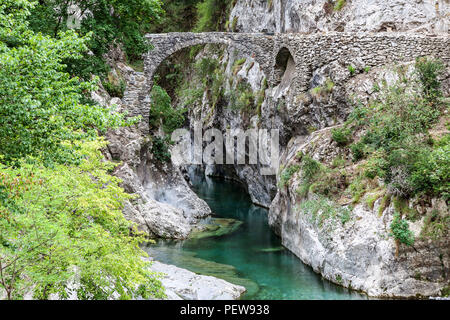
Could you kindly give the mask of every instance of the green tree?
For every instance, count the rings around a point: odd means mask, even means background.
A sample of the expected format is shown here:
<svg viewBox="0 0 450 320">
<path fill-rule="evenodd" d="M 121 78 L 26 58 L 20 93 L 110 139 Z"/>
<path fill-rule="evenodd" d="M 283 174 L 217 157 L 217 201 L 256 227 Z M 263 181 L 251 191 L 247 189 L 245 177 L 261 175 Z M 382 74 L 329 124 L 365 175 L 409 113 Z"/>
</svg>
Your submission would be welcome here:
<svg viewBox="0 0 450 320">
<path fill-rule="evenodd" d="M 90 34 L 83 38 L 72 31 L 61 32 L 54 38 L 31 31 L 26 20 L 34 6 L 28 1 L 2 0 L 0 7 L 0 152 L 4 164 L 17 164 L 20 159 L 26 156 L 38 157 L 48 163 L 77 162 L 79 159 L 74 142 L 89 138 L 95 138 L 97 131 L 113 126 L 124 125 L 123 116 L 101 106 L 83 103 L 87 95 L 96 88 L 96 81 L 84 82 L 66 73 L 62 61 L 66 59 L 80 59 L 83 52 L 87 50 L 86 42 L 89 38 Z"/>
<path fill-rule="evenodd" d="M 219 0 L 204 0 L 197 4 L 197 21 L 195 26 L 194 31 L 198 32 L 217 31 L 222 30 L 226 20 L 228 17 L 229 11 L 235 1 Z"/>
<path fill-rule="evenodd" d="M 53 169 L 40 165 L 24 163 L 18 168 L 0 166 L 0 293 L 4 289 L 8 299 L 20 299 L 27 293 L 32 293 L 35 298 L 48 299 L 52 293 L 63 299 L 68 298 L 71 294 L 80 299 L 129 299 L 139 297 L 163 297 L 164 293 L 157 275 L 149 270 L 149 262 L 141 258 L 146 255 L 138 246 L 144 239 L 133 224 L 124 219 L 122 212 L 123 202 L 132 197 L 119 187 L 119 179 L 108 174 L 115 165 L 104 161 L 100 149 L 105 147 L 106 143 L 100 139 L 80 145 L 83 160 L 79 166 L 58 165 Z"/>
<path fill-rule="evenodd" d="M 73 295 L 80 299 L 134 298 L 163 297 L 163 290 L 156 274 L 150 271 L 148 262 L 141 258 L 146 255 L 138 246 L 145 239 L 137 230 L 135 225 L 125 220 L 122 211 L 123 203 L 130 198 L 119 186 L 120 180 L 108 174 L 114 167 L 111 163 L 105 162 L 100 150 L 107 144 L 97 138 L 97 131 L 133 122 L 123 120 L 123 116 L 103 107 L 83 102 L 95 87 L 95 81 L 84 82 L 66 73 L 63 61 L 70 59 L 79 59 L 87 47 L 90 34 L 80 37 L 72 31 L 58 32 L 57 38 L 33 32 L 26 21 L 35 4 L 25 0 L 0 0 L 0 291 L 0 295 L 6 293 L 7 299 L 19 299 L 29 292 L 37 299 L 47 299 L 53 294 L 63 299 Z"/>
<path fill-rule="evenodd" d="M 162 7 L 164 11 L 160 19 L 153 24 L 149 31 L 153 33 L 174 32 L 185 32 L 192 31 L 194 25 L 195 27 L 197 10 L 196 5 L 202 0 L 165 0 Z"/>
<path fill-rule="evenodd" d="M 94 55 L 85 55 L 83 60 L 68 60 L 71 73 L 75 73 L 86 77 L 91 73 L 97 74 L 107 70 L 103 57 L 113 43 L 122 44 L 130 60 L 140 59 L 142 54 L 150 48 L 142 36 L 153 27 L 153 23 L 157 20 L 162 12 L 160 0 L 47 0 L 39 1 L 39 5 L 35 6 L 29 19 L 33 30 L 42 32 L 48 35 L 56 36 L 61 31 L 66 31 L 68 27 L 67 23 L 70 18 L 68 9 L 70 5 L 78 6 L 83 17 L 79 31 L 81 35 L 86 35 L 92 32 L 88 46 Z"/>
</svg>

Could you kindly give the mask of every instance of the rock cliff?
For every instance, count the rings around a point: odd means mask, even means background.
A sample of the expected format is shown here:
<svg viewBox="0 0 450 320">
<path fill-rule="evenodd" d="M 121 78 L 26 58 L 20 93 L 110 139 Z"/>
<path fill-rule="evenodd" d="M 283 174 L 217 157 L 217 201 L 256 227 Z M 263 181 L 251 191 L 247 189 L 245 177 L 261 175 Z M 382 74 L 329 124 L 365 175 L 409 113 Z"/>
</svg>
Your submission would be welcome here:
<svg viewBox="0 0 450 320">
<path fill-rule="evenodd" d="M 145 232 L 151 237 L 157 237 L 179 239 L 187 238 L 193 227 L 202 218 L 210 215 L 211 211 L 207 204 L 192 191 L 178 168 L 169 163 L 164 164 L 154 160 L 150 151 L 152 142 L 145 132 L 148 125 L 143 121 L 133 126 L 108 131 L 106 137 L 109 143 L 105 152 L 106 159 L 120 163 L 113 174 L 122 179 L 122 187 L 128 192 L 136 195 L 136 198 L 126 203 L 124 209 L 124 213 L 127 219 L 137 223 L 140 230 Z M 118 75 L 126 81 L 127 88 L 122 99 L 117 97 L 111 98 L 105 90 L 100 90 L 93 94 L 93 99 L 104 105 L 116 105 L 118 111 L 133 112 L 133 108 L 138 108 L 136 95 L 140 94 L 145 83 L 144 73 L 137 72 L 123 63 L 124 59 L 118 48 L 111 50 L 109 56 L 110 64 L 114 67 L 112 73 Z"/>
<path fill-rule="evenodd" d="M 208 175 L 224 177 L 240 181 L 245 185 L 254 203 L 270 208 L 269 221 L 275 232 L 281 237 L 283 244 L 303 261 L 332 282 L 376 296 L 403 297 L 441 295 L 449 285 L 448 235 L 437 240 L 421 237 L 427 218 L 435 209 L 448 216 L 448 205 L 440 199 L 434 199 L 425 205 L 419 205 L 412 200 L 407 205 L 422 213 L 420 219 L 408 223 L 417 240 L 414 247 L 397 246 L 390 231 L 395 209 L 394 203 L 387 204 L 383 196 L 373 199 L 370 206 L 360 203 L 350 206 L 348 201 L 340 203 L 337 210 L 348 210 L 345 224 L 335 221 L 325 226 L 311 220 L 307 209 L 300 209 L 318 199 L 314 194 L 302 200 L 295 193 L 301 181 L 300 175 L 296 176 L 283 188 L 279 186 L 281 169 L 276 176 L 261 176 L 259 165 L 204 166 L 202 170 Z M 194 119 L 202 119 L 204 128 L 217 128 L 224 132 L 228 129 L 279 128 L 282 155 L 280 165 L 283 169 L 295 163 L 295 156 L 300 152 L 308 152 L 313 159 L 329 163 L 338 156 L 351 159 L 331 138 L 331 128 L 338 127 L 345 121 L 355 105 L 351 101 L 359 100 L 363 104 L 368 103 L 376 94 L 376 79 L 391 82 L 398 78 L 391 66 L 370 69 L 356 57 L 348 61 L 333 61 L 311 71 L 307 91 L 299 94 L 292 85 L 292 66 L 286 58 L 280 80 L 275 87 L 269 88 L 265 83 L 265 75 L 256 61 L 230 48 L 207 45 L 196 57 L 197 62 L 204 58 L 212 58 L 219 62 L 218 73 L 224 75 L 221 86 L 224 92 L 237 92 L 245 96 L 250 90 L 254 99 L 254 110 L 238 111 L 230 107 L 231 98 L 225 94 L 216 102 L 212 96 L 210 87 L 189 112 L 192 127 Z M 450 4 L 446 1 L 368 1 L 364 0 L 342 1 L 314 0 L 270 1 L 238 0 L 231 13 L 228 25 L 230 30 L 240 32 L 296 32 L 305 33 L 328 32 L 385 32 L 396 31 L 421 33 L 448 34 Z M 449 96 L 449 66 L 443 79 L 443 94 Z M 195 69 L 188 78 L 195 86 Z M 321 207 L 329 207 L 328 201 L 322 199 Z M 372 186 L 375 193 L 378 186 Z"/>
<path fill-rule="evenodd" d="M 448 205 L 440 199 L 433 199 L 427 204 L 419 204 L 411 200 L 407 206 L 421 213 L 420 218 L 407 223 L 417 239 L 414 247 L 396 244 L 390 230 L 396 208 L 385 196 L 375 195 L 382 187 L 382 183 L 373 187 L 366 196 L 372 198 L 351 205 L 345 194 L 337 205 L 312 193 L 305 197 L 299 197 L 297 191 L 302 182 L 301 173 L 296 174 L 283 186 L 279 186 L 283 170 L 279 170 L 277 175 L 261 175 L 261 163 L 249 165 L 203 165 L 195 168 L 171 163 L 159 164 L 149 151 L 152 141 L 147 137 L 145 119 L 138 125 L 109 132 L 107 136 L 110 143 L 105 153 L 109 159 L 124 162 L 116 169 L 116 175 L 123 179 L 123 188 L 139 196 L 125 205 L 124 213 L 129 219 L 138 223 L 139 227 L 153 237 L 185 239 L 199 219 L 211 214 L 208 206 L 191 191 L 182 172 L 198 170 L 207 175 L 224 177 L 242 182 L 254 203 L 270 208 L 269 221 L 275 232 L 281 237 L 283 245 L 316 271 L 332 282 L 376 296 L 404 297 L 441 295 L 449 285 L 449 236 L 433 240 L 420 235 L 434 209 L 448 215 Z M 216 128 L 223 132 L 253 128 L 278 129 L 280 134 L 281 168 L 297 165 L 296 154 L 307 153 L 315 160 L 329 164 L 338 157 L 350 161 L 350 155 L 331 139 L 331 129 L 341 126 L 353 109 L 355 99 L 366 105 L 376 94 L 376 79 L 395 80 L 397 76 L 389 67 L 370 68 L 357 56 L 345 61 L 329 61 L 308 72 L 307 87 L 299 93 L 295 84 L 295 65 L 288 53 L 279 56 L 280 72 L 276 86 L 268 87 L 266 75 L 257 61 L 226 46 L 207 45 L 196 54 L 195 61 L 207 60 L 215 64 L 212 76 L 207 76 L 207 84 L 201 77 L 201 70 L 190 68 L 184 76 L 190 88 L 200 88 L 200 93 L 192 103 L 192 91 L 183 97 L 178 97 L 174 103 L 184 107 L 189 100 L 188 126 L 192 131 L 196 120 L 201 120 L 203 129 Z M 238 0 L 231 12 L 228 25 L 229 31 L 279 33 L 360 32 L 389 32 L 393 31 L 442 34 L 448 34 L 450 5 L 448 1 L 366 0 L 337 1 L 327 0 Z M 100 92 L 94 98 L 104 104 L 116 104 L 135 115 L 139 104 L 138 96 L 145 85 L 144 74 L 135 71 L 113 58 L 116 72 L 127 80 L 127 89 L 122 100 Z M 444 95 L 450 95 L 448 67 L 443 82 Z M 251 108 L 233 108 L 242 101 L 250 102 Z M 326 210 L 332 218 L 319 222 L 316 218 L 323 215 Z M 351 173 L 356 169 L 348 164 L 345 168 Z"/>
</svg>

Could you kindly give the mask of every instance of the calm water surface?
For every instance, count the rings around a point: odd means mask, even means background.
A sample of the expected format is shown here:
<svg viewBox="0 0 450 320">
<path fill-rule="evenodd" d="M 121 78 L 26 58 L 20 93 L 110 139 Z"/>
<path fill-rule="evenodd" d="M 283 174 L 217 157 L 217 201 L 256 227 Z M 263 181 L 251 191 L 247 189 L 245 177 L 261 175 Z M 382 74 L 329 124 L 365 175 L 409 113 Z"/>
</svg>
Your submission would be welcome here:
<svg viewBox="0 0 450 320">
<path fill-rule="evenodd" d="M 339 287 L 323 279 L 291 253 L 282 247 L 280 239 L 269 228 L 267 220 L 267 210 L 253 205 L 245 191 L 240 185 L 232 182 L 206 178 L 195 180 L 193 190 L 209 204 L 216 218 L 230 218 L 239 220 L 243 222 L 235 231 L 221 236 L 188 240 L 181 242 L 160 241 L 155 245 L 151 245 L 146 248 L 150 255 L 161 262 L 175 265 L 201 274 L 212 275 L 246 287 L 248 292 L 241 298 L 246 299 L 367 299 L 364 295 Z"/>
</svg>

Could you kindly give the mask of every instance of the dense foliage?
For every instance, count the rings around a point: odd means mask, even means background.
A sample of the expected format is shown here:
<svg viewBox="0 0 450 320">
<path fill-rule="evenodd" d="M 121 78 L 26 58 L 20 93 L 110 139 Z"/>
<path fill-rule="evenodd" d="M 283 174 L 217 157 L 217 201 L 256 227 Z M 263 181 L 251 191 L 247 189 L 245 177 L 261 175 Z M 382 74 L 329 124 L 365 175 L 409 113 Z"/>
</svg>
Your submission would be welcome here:
<svg viewBox="0 0 450 320">
<path fill-rule="evenodd" d="M 124 201 L 130 198 L 118 185 L 119 180 L 107 173 L 113 168 L 112 164 L 104 161 L 99 149 L 106 144 L 100 140 L 82 144 L 81 151 L 84 160 L 77 166 L 58 165 L 53 169 L 41 165 L 23 164 L 19 169 L 0 166 L 0 287 L 6 290 L 8 299 L 20 299 L 30 290 L 34 297 L 40 299 L 48 299 L 52 293 L 63 299 L 72 296 L 82 299 L 104 299 L 113 298 L 128 299 L 139 296 L 146 297 L 163 295 L 160 283 L 148 268 L 148 263 L 140 257 L 144 254 L 138 246 L 142 240 L 134 226 L 124 218 L 121 210 Z M 134 236 L 130 236 L 130 230 L 134 230 Z"/>
<path fill-rule="evenodd" d="M 203 0 L 197 4 L 197 21 L 194 30 L 198 32 L 215 31 L 222 30 L 226 23 L 228 17 L 229 11 L 234 5 L 236 1 L 224 0 Z"/>
<path fill-rule="evenodd" d="M 179 108 L 177 109 L 172 106 L 171 99 L 167 92 L 161 87 L 155 84 L 152 89 L 151 94 L 151 104 L 149 121 L 151 129 L 156 132 L 161 128 L 162 130 L 161 135 L 156 133 L 152 140 L 152 146 L 151 151 L 156 160 L 162 162 L 166 162 L 170 161 L 170 155 L 169 148 L 171 143 L 170 136 L 175 129 L 181 128 L 185 120 L 184 113 L 188 110 L 185 108 Z"/>
<path fill-rule="evenodd" d="M 431 198 L 439 198 L 448 201 L 450 196 L 450 135 L 445 132 L 449 129 L 448 114 L 449 100 L 443 96 L 441 89 L 441 74 L 444 68 L 442 62 L 429 58 L 421 58 L 416 61 L 414 68 L 403 65 L 397 67 L 396 73 L 400 78 L 389 85 L 384 81 L 374 86 L 375 95 L 367 104 L 359 103 L 343 126 L 330 130 L 331 138 L 339 145 L 338 156 L 330 163 L 322 163 L 301 152 L 297 154 L 296 161 L 280 173 L 279 186 L 284 187 L 295 173 L 299 172 L 296 192 L 301 200 L 300 209 L 320 223 L 325 219 L 331 221 L 336 217 L 334 206 L 348 208 L 339 204 L 359 203 L 362 198 L 369 209 L 374 209 L 374 204 L 379 199 L 377 213 L 381 216 L 389 206 L 393 205 L 395 212 L 390 228 L 390 234 L 396 241 L 397 255 L 401 244 L 414 245 L 415 236 L 409 228 L 409 221 L 416 221 L 422 217 L 424 222 L 419 238 L 437 240 L 446 237 L 450 228 L 448 211 L 435 207 L 431 212 L 419 213 L 416 206 L 411 206 L 411 199 L 421 204 L 430 203 Z M 345 158 L 349 150 L 355 164 Z M 343 223 L 350 218 L 345 212 L 341 216 Z"/>
<path fill-rule="evenodd" d="M 188 110 L 184 109 L 176 109 L 172 106 L 171 99 L 165 90 L 158 85 L 154 85 L 152 89 L 151 96 L 152 103 L 150 110 L 150 124 L 152 127 L 158 129 L 161 125 L 164 132 L 169 135 L 176 129 L 181 127 L 184 122 L 184 118 L 183 114 Z"/>
<path fill-rule="evenodd" d="M 195 25 L 197 18 L 197 4 L 202 0 L 165 0 L 163 4 L 164 13 L 163 13 L 161 18 L 152 27 L 149 31 L 153 33 L 170 32 L 183 32 L 192 31 Z"/>
<path fill-rule="evenodd" d="M 79 158 L 73 145 L 75 141 L 95 137 L 97 130 L 104 130 L 108 127 L 123 125 L 122 116 L 103 107 L 85 103 L 83 98 L 86 93 L 95 89 L 95 81 L 87 82 L 80 81 L 77 77 L 73 77 L 64 71 L 63 60 L 69 58 L 75 59 L 80 58 L 83 51 L 87 50 L 86 44 L 87 38 L 82 38 L 70 30 L 59 34 L 57 38 L 37 34 L 29 29 L 26 18 L 33 7 L 29 2 L 3 0 L 0 9 L 0 88 L 0 154 L 3 158 L 3 163 L 16 164 L 18 160 L 29 155 L 39 158 L 48 163 L 76 162 Z"/>
<path fill-rule="evenodd" d="M 109 49 L 112 44 L 121 44 L 130 60 L 140 59 L 142 54 L 150 49 L 142 36 L 151 29 L 154 22 L 162 12 L 160 0 L 48 0 L 40 1 L 38 6 L 34 7 L 30 20 L 33 30 L 42 32 L 48 35 L 57 36 L 60 31 L 66 31 L 72 22 L 73 16 L 71 12 L 72 5 L 79 6 L 79 15 L 83 17 L 78 31 L 82 36 L 92 32 L 88 45 L 93 54 L 85 55 L 83 60 L 70 61 L 70 71 L 87 77 L 90 73 L 98 74 L 106 71 L 108 67 L 104 62 L 103 56 Z"/>
<path fill-rule="evenodd" d="M 109 174 L 115 166 L 104 160 L 101 151 L 106 145 L 97 134 L 109 128 L 132 123 L 134 119 L 124 121 L 123 116 L 109 109 L 88 102 L 91 91 L 96 88 L 96 79 L 86 82 L 68 73 L 64 61 L 73 60 L 87 62 L 83 56 L 92 40 L 92 34 L 88 32 L 82 37 L 72 31 L 55 30 L 54 34 L 43 35 L 32 30 L 27 19 L 47 5 L 63 5 L 62 1 L 49 1 L 37 6 L 28 0 L 0 0 L 0 294 L 1 298 L 20 299 L 31 294 L 34 298 L 45 299 L 55 296 L 60 298 L 97 299 L 148 297 L 163 297 L 163 290 L 157 276 L 149 270 L 149 263 L 142 258 L 146 255 L 138 246 L 144 239 L 133 224 L 125 220 L 122 213 L 123 203 L 130 198 L 119 185 L 120 181 Z M 132 6 L 130 2 L 111 1 L 116 5 L 117 12 L 123 12 L 119 4 Z M 95 0 L 94 4 L 107 3 Z M 144 1 L 149 4 L 155 1 Z"/>
<path fill-rule="evenodd" d="M 400 214 L 396 213 L 390 226 L 392 234 L 396 240 L 400 242 L 410 246 L 414 244 L 414 237 L 413 233 L 409 230 L 409 226 L 407 222 L 408 221 L 406 221 L 400 217 Z"/>
</svg>

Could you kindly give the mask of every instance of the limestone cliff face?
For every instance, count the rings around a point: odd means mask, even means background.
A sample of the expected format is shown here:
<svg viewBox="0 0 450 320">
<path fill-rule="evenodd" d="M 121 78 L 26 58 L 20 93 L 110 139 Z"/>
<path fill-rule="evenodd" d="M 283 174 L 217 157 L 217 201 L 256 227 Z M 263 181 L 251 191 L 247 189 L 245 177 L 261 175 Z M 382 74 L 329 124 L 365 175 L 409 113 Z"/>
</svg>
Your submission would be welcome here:
<svg viewBox="0 0 450 320">
<path fill-rule="evenodd" d="M 259 0 L 239 0 L 231 13 L 231 20 L 237 19 L 236 26 L 238 31 L 269 32 L 302 32 L 307 33 L 337 31 L 358 32 L 405 31 L 436 33 L 447 33 L 449 29 L 449 21 L 450 3 L 445 0 L 419 0 L 415 1 L 405 0 L 352 0 L 342 1 L 343 7 L 335 6 L 338 1 L 328 0 L 275 0 L 271 1 Z"/>
<path fill-rule="evenodd" d="M 283 245 L 327 279 L 341 285 L 363 291 L 372 296 L 399 296 L 403 297 L 440 295 L 443 289 L 449 286 L 450 260 L 448 253 L 449 239 L 445 238 L 436 241 L 420 237 L 426 215 L 435 208 L 448 213 L 448 205 L 436 198 L 427 206 L 421 207 L 412 201 L 408 205 L 415 208 L 424 214 L 419 221 L 409 223 L 417 238 L 415 247 L 401 246 L 397 257 L 395 242 L 390 235 L 389 227 L 393 217 L 393 205 L 380 209 L 382 199 L 378 199 L 371 208 L 363 204 L 355 205 L 349 212 L 350 220 L 343 225 L 340 221 L 322 225 L 314 222 L 305 210 L 298 209 L 303 200 L 298 198 L 295 191 L 301 182 L 300 176 L 295 176 L 286 187 L 276 186 L 281 176 L 260 176 L 257 164 L 236 166 L 208 166 L 203 169 L 206 174 L 223 176 L 241 181 L 245 185 L 254 202 L 270 208 L 269 221 L 275 232 L 281 237 Z M 279 128 L 282 156 L 280 165 L 285 167 L 293 163 L 296 154 L 300 151 L 308 151 L 315 160 L 330 161 L 342 152 L 330 137 L 330 128 L 341 125 L 353 108 L 349 101 L 355 98 L 366 103 L 374 93 L 373 85 L 376 78 L 381 77 L 389 81 L 395 79 L 394 73 L 388 68 L 375 68 L 369 72 L 364 72 L 365 65 L 355 56 L 351 61 L 342 62 L 334 61 L 312 71 L 307 90 L 299 94 L 292 86 L 289 77 L 293 67 L 286 63 L 279 84 L 272 88 L 264 88 L 264 74 L 258 64 L 250 58 L 241 56 L 232 49 L 223 48 L 223 54 L 214 56 L 219 60 L 227 80 L 224 86 L 226 90 L 235 90 L 234 81 L 249 83 L 256 97 L 263 91 L 264 95 L 259 114 L 243 114 L 227 108 L 226 104 L 212 108 L 206 93 L 202 102 L 190 111 L 189 119 L 205 119 L 204 128 L 214 127 L 220 129 Z M 364 32 L 394 31 L 448 34 L 450 5 L 449 1 L 370 0 L 347 0 L 342 8 L 334 8 L 337 1 L 319 0 L 238 0 L 230 15 L 229 28 L 239 32 L 300 32 L 309 33 L 333 31 Z M 444 94 L 450 95 L 450 73 L 447 68 L 447 76 L 444 80 Z M 215 55 L 207 48 L 198 55 L 196 60 Z M 247 59 L 240 67 L 236 68 L 236 62 L 243 58 Z M 348 69 L 348 64 L 356 68 L 356 74 L 352 74 Z M 342 203 L 344 209 L 348 204 Z"/>
<path fill-rule="evenodd" d="M 279 186 L 277 194 L 271 205 L 269 213 L 269 223 L 282 240 L 283 245 L 316 271 L 331 281 L 344 286 L 363 291 L 372 296 L 383 297 L 439 296 L 449 285 L 450 260 L 449 251 L 450 240 L 447 234 L 434 240 L 425 235 L 426 221 L 435 211 L 444 216 L 448 215 L 449 209 L 447 203 L 441 199 L 432 199 L 426 204 L 421 204 L 412 198 L 406 206 L 420 215 L 415 220 L 407 222 L 416 240 L 413 248 L 402 244 L 397 248 L 390 227 L 396 209 L 390 195 L 383 196 L 378 194 L 384 187 L 383 182 L 377 182 L 365 196 L 355 204 L 343 193 L 337 204 L 315 194 L 309 194 L 306 198 L 300 195 L 299 191 L 303 183 L 301 169 L 288 181 L 286 186 Z M 358 169 L 352 163 L 348 149 L 340 147 L 331 137 L 331 127 L 326 127 L 310 134 L 293 136 L 284 150 L 281 161 L 282 167 L 286 168 L 298 164 L 298 154 L 309 154 L 314 160 L 330 165 L 334 159 L 338 158 L 347 163 L 342 170 L 349 176 L 355 178 L 354 171 Z M 373 90 L 374 84 L 384 82 L 392 85 L 399 77 L 395 67 L 387 65 L 355 76 L 345 81 L 341 86 L 342 92 L 353 93 L 353 98 L 364 103 L 376 94 Z M 448 97 L 448 88 L 450 71 L 447 67 L 444 83 L 445 93 Z M 403 68 L 413 75 L 413 64 L 407 62 Z M 444 129 L 440 134 L 449 134 L 448 129 Z M 346 212 L 345 219 L 339 218 L 343 213 L 337 212 Z M 282 178 L 278 174 L 277 181 Z"/>
<path fill-rule="evenodd" d="M 283 245 L 325 278 L 337 284 L 365 292 L 370 296 L 381 297 L 398 297 L 439 296 L 449 284 L 450 260 L 449 252 L 450 240 L 447 236 L 436 239 L 427 238 L 424 233 L 427 216 L 432 215 L 433 210 L 439 210 L 443 215 L 448 214 L 448 205 L 442 199 L 432 199 L 430 203 L 424 206 L 413 200 L 409 201 L 407 206 L 422 213 L 417 220 L 408 222 L 410 230 L 414 232 L 415 242 L 413 247 L 400 244 L 398 249 L 391 233 L 390 227 L 396 208 L 390 199 L 376 194 L 378 190 L 370 190 L 358 204 L 351 204 L 351 199 L 343 199 L 338 204 L 311 192 L 306 198 L 299 195 L 298 190 L 303 185 L 302 174 L 299 170 L 284 187 L 280 187 L 269 211 L 269 223 L 275 232 L 281 237 Z M 350 156 L 331 139 L 331 128 L 325 128 L 307 136 L 299 136 L 291 140 L 281 162 L 286 167 L 297 164 L 296 156 L 301 152 L 311 155 L 314 159 L 323 163 L 329 163 L 338 156 L 345 160 Z M 354 168 L 350 165 L 342 169 L 349 174 Z M 383 202 L 387 199 L 391 202 L 387 205 Z M 369 202 L 370 196 L 377 200 Z"/>
<path fill-rule="evenodd" d="M 212 108 L 205 98 L 202 106 L 190 115 L 191 119 L 208 119 L 203 128 L 215 127 L 224 131 L 228 128 L 242 129 L 255 128 L 275 128 L 280 130 L 281 147 L 283 151 L 290 138 L 343 122 L 350 110 L 347 99 L 352 92 L 347 91 L 342 84 L 352 78 L 346 67 L 350 64 L 360 71 L 366 66 L 357 56 L 347 61 L 336 61 L 322 66 L 312 71 L 307 90 L 324 85 L 331 79 L 334 85 L 333 93 L 314 97 L 309 94 L 299 94 L 289 78 L 289 74 L 293 73 L 292 66 L 286 64 L 282 73 L 286 79 L 273 88 L 263 88 L 266 76 L 257 62 L 229 48 L 225 48 L 221 63 L 228 79 L 239 79 L 250 84 L 256 100 L 262 89 L 265 97 L 260 106 L 260 115 L 245 115 L 219 107 Z M 251 0 L 238 0 L 231 12 L 228 25 L 230 30 L 239 32 L 312 33 L 335 31 L 359 32 L 400 31 L 448 34 L 450 2 L 443 0 L 439 1 L 429 0 L 420 1 L 398 0 L 393 1 L 379 0 L 354 0 L 344 1 L 341 8 L 336 7 L 337 1 L 327 0 L 275 0 L 271 1 Z M 237 165 L 233 168 L 216 166 L 205 168 L 209 175 L 218 175 L 239 180 L 245 185 L 254 203 L 268 207 L 275 194 L 276 187 L 273 177 L 259 175 L 259 165 Z M 234 63 L 241 58 L 246 58 L 245 63 L 235 73 Z M 208 49 L 199 54 L 196 60 L 209 55 Z M 237 90 L 225 83 L 225 90 Z"/>
</svg>

